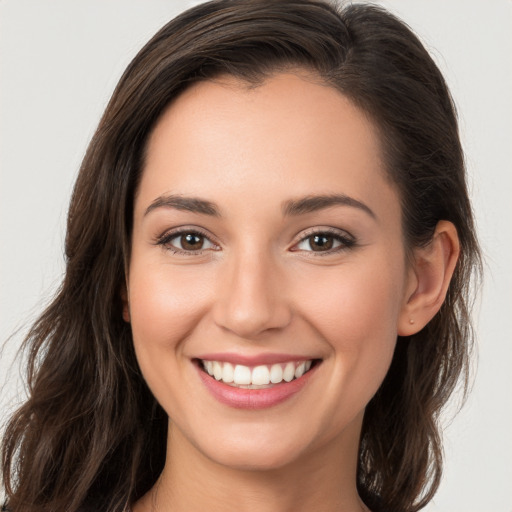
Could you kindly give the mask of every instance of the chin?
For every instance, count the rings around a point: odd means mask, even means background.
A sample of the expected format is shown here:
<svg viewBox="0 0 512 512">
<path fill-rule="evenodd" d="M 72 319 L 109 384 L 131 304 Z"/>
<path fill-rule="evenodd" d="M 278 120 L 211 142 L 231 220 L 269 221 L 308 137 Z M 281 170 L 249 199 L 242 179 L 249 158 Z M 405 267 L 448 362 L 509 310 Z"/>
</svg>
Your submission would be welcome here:
<svg viewBox="0 0 512 512">
<path fill-rule="evenodd" d="M 200 443 L 194 443 L 199 452 L 215 463 L 233 469 L 247 471 L 265 471 L 276 470 L 288 465 L 299 459 L 304 451 L 304 447 L 309 443 L 303 439 L 293 439 L 289 432 L 284 435 L 280 432 L 268 432 L 268 429 L 262 428 L 259 433 L 254 431 L 254 426 L 246 428 L 241 426 L 238 434 L 232 431 L 228 433 L 204 437 Z"/>
<path fill-rule="evenodd" d="M 230 451 L 222 451 L 216 450 L 210 455 L 210 459 L 218 464 L 234 470 L 243 471 L 269 471 L 278 470 L 295 462 L 298 458 L 298 453 L 290 450 L 284 450 L 276 446 L 272 446 L 270 442 L 264 449 L 244 449 L 236 450 L 236 447 L 231 447 Z"/>
</svg>

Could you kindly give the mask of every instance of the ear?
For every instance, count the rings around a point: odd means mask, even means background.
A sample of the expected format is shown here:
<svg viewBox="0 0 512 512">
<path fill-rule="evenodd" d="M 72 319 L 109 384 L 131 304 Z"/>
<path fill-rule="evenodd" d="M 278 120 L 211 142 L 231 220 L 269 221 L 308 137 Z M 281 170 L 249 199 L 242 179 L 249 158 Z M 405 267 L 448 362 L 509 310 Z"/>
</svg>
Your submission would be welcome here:
<svg viewBox="0 0 512 512">
<path fill-rule="evenodd" d="M 123 306 L 122 312 L 123 320 L 128 323 L 131 321 L 129 305 L 127 284 L 123 284 L 120 294 L 121 294 L 121 298 Z"/>
<path fill-rule="evenodd" d="M 459 241 L 456 228 L 451 222 L 442 220 L 437 225 L 432 240 L 427 246 L 414 249 L 413 261 L 409 269 L 404 298 L 404 303 L 401 310 L 398 322 L 398 335 L 403 336 L 409 336 L 418 332 L 432 319 L 439 310 L 445 299 L 449 284 L 456 266 L 460 251 Z"/>
</svg>

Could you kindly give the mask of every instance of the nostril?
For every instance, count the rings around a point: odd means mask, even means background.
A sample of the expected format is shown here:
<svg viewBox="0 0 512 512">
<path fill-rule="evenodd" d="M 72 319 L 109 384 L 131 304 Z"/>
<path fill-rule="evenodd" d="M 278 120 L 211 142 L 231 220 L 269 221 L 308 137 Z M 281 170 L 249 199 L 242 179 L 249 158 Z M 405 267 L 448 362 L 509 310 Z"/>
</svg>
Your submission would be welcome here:
<svg viewBox="0 0 512 512">
<path fill-rule="evenodd" d="M 256 304 L 254 300 L 245 302 L 242 300 L 234 304 L 217 304 L 214 318 L 216 324 L 224 330 L 233 333 L 242 338 L 251 339 L 271 330 L 276 330 L 285 328 L 291 322 L 291 312 L 287 309 L 285 305 L 267 304 Z"/>
</svg>

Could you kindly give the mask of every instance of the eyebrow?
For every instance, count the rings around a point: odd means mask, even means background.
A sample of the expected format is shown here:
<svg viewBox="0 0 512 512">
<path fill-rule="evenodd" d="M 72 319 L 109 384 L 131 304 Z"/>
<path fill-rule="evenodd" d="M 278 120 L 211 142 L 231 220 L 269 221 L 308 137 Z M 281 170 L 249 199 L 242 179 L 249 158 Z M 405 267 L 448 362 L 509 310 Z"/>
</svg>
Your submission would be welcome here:
<svg viewBox="0 0 512 512">
<path fill-rule="evenodd" d="M 285 216 L 296 216 L 321 210 L 334 206 L 347 206 L 356 208 L 361 210 L 376 220 L 376 214 L 364 203 L 349 196 L 342 194 L 334 194 L 332 195 L 316 195 L 308 196 L 298 199 L 286 201 L 283 205 L 282 211 Z M 149 205 L 144 214 L 144 217 L 157 208 L 173 208 L 179 210 L 218 217 L 221 217 L 220 212 L 216 204 L 210 201 L 194 197 L 186 197 L 179 195 L 164 195 L 158 197 Z"/>
<path fill-rule="evenodd" d="M 216 205 L 209 201 L 193 197 L 186 197 L 178 195 L 164 195 L 157 198 L 149 205 L 144 214 L 144 216 L 148 215 L 151 211 L 162 207 L 169 208 L 201 214 L 220 217 L 220 213 Z"/>
<path fill-rule="evenodd" d="M 347 206 L 356 208 L 361 210 L 374 219 L 377 218 L 374 212 L 364 203 L 352 197 L 342 194 L 334 194 L 332 195 L 319 195 L 309 196 L 295 200 L 291 200 L 284 203 L 283 208 L 284 215 L 289 216 L 295 216 L 313 212 L 335 206 Z"/>
</svg>

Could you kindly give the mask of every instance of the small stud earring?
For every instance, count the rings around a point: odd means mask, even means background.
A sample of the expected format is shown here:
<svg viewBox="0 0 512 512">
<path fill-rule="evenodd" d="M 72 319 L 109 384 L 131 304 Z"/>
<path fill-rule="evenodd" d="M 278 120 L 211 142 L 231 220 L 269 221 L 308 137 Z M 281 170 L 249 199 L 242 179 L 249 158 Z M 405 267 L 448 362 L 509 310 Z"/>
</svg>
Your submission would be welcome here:
<svg viewBox="0 0 512 512">
<path fill-rule="evenodd" d="M 413 319 L 409 319 L 409 322 L 411 325 L 414 324 L 414 320 Z"/>
</svg>

